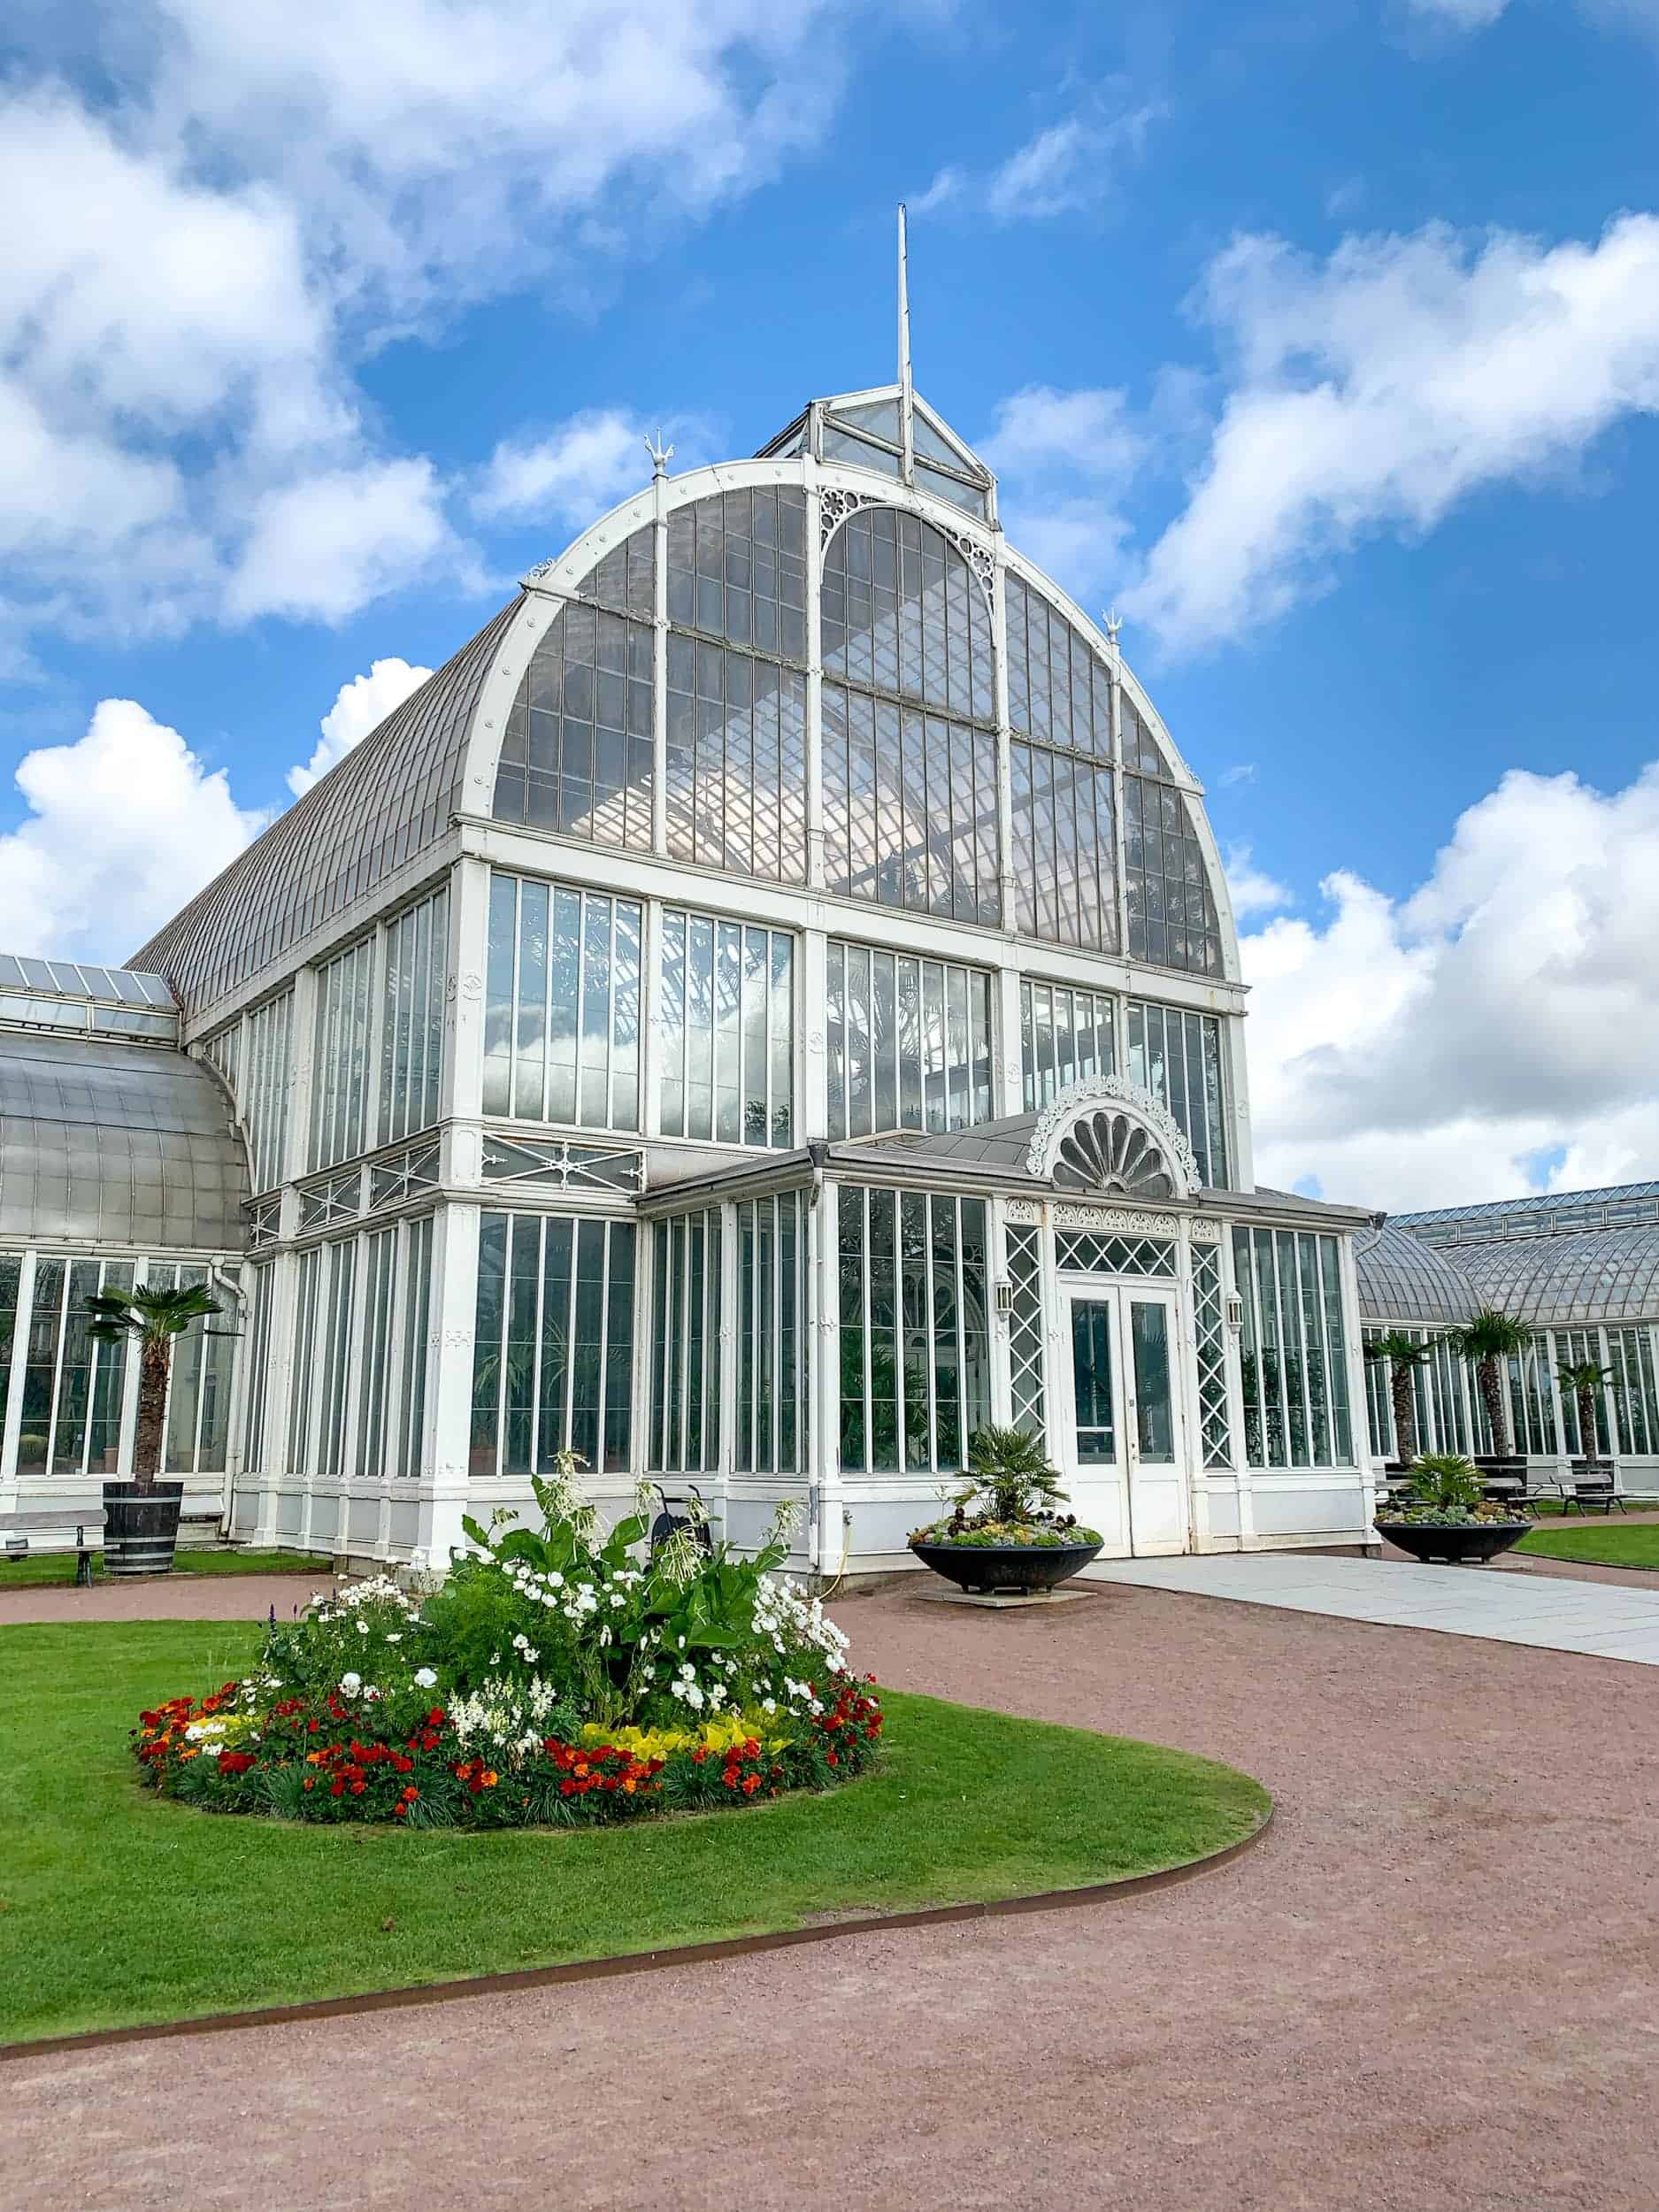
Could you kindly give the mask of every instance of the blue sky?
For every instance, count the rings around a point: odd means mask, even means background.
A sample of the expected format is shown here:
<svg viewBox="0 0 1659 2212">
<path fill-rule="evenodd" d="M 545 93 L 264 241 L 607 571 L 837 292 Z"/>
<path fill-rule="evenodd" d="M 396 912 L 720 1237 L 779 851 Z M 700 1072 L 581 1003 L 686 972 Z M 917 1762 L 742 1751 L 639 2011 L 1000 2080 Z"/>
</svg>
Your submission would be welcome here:
<svg viewBox="0 0 1659 2212">
<path fill-rule="evenodd" d="M 893 373 L 893 204 L 909 200 L 918 386 L 1000 468 L 1008 528 L 1089 606 L 1123 605 L 1125 647 L 1199 776 L 1245 895 L 1258 1129 L 1271 1174 L 1402 1204 L 1659 1171 L 1651 944 L 1659 924 L 1651 523 L 1659 491 L 1659 0 L 1430 0 L 1253 9 L 701 0 L 295 4 L 256 24 L 197 0 L 149 0 L 134 10 L 25 8 L 0 96 L 0 201 L 23 248 L 0 278 L 0 430 L 15 461 L 0 498 L 0 938 L 20 948 L 121 954 L 288 796 L 342 692 L 323 762 L 484 620 L 516 577 L 647 473 L 639 429 L 664 421 L 683 461 L 751 451 L 807 399 Z"/>
</svg>

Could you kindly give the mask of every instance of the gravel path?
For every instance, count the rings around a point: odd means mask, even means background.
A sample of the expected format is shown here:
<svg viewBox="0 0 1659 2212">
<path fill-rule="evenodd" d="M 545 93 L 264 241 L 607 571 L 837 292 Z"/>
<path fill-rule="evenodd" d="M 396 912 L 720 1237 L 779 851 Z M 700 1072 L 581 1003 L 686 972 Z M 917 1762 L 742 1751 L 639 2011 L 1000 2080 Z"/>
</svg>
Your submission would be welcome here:
<svg viewBox="0 0 1659 2212">
<path fill-rule="evenodd" d="M 330 2207 L 687 2212 L 692 2208 L 1112 2208 L 1152 2212 L 1653 2212 L 1659 2116 L 1646 2085 L 1659 2049 L 1659 1745 L 1649 1671 L 1590 1659 L 1119 1587 L 1047 1613 L 987 1614 L 891 1592 L 839 1607 L 857 1657 L 895 1685 L 1183 1745 L 1244 1765 L 1277 1793 L 1275 1830 L 1236 1866 L 1197 1884 L 1115 1906 L 886 1936 L 504 1999 L 22 2062 L 0 2070 L 8 2139 L 0 2207 L 205 2212 L 276 2202 L 302 2212 Z"/>
</svg>

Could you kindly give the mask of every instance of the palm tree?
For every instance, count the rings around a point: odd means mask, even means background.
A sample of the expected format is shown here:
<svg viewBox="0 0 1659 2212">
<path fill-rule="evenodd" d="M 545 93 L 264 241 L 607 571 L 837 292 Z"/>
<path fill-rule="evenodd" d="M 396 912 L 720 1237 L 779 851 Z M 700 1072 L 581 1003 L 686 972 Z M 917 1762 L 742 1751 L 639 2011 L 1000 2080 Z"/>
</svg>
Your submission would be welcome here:
<svg viewBox="0 0 1659 2212">
<path fill-rule="evenodd" d="M 140 1349 L 140 1375 L 133 1476 L 135 1489 L 152 1492 L 161 1463 L 167 1391 L 174 1343 L 196 1320 L 217 1314 L 221 1309 L 200 1286 L 172 1289 L 142 1287 L 124 1293 L 107 1292 L 88 1297 L 88 1335 L 102 1342 L 124 1343 L 135 1336 Z"/>
<path fill-rule="evenodd" d="M 1388 1361 L 1397 1459 L 1402 1466 L 1409 1469 L 1418 1456 L 1413 1371 L 1427 1363 L 1434 1348 L 1434 1340 L 1419 1341 L 1402 1329 L 1394 1328 L 1365 1344 L 1365 1359 Z"/>
<path fill-rule="evenodd" d="M 1594 1360 L 1560 1363 L 1556 1372 L 1563 1395 L 1571 1394 L 1577 1403 L 1581 1455 L 1588 1467 L 1597 1458 L 1597 1425 L 1595 1416 L 1595 1399 L 1600 1389 L 1611 1380 L 1610 1371 L 1603 1370 Z"/>
<path fill-rule="evenodd" d="M 1450 1333 L 1448 1340 L 1461 1357 L 1473 1366 L 1487 1419 L 1493 1455 L 1500 1459 L 1509 1456 L 1508 1432 L 1499 1365 L 1528 1348 L 1531 1333 L 1524 1325 L 1491 1308 L 1483 1308 L 1466 1324 Z"/>
</svg>

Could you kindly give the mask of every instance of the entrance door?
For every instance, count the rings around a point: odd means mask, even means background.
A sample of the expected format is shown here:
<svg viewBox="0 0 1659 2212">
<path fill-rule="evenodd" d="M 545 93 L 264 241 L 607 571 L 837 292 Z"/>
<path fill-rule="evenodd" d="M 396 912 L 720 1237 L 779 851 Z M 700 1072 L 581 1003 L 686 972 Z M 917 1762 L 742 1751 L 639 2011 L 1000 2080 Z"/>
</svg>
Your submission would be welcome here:
<svg viewBox="0 0 1659 2212">
<path fill-rule="evenodd" d="M 1107 1511 L 1100 1523 L 1110 1543 L 1114 1517 L 1133 1554 L 1179 1553 L 1187 1548 L 1188 1525 L 1186 1478 L 1179 1445 L 1178 1394 L 1174 1386 L 1176 1317 L 1174 1293 L 1138 1284 L 1070 1292 L 1072 1395 L 1071 1463 L 1079 1517 L 1088 1521 L 1091 1499 L 1118 1504 L 1119 1515 Z"/>
</svg>

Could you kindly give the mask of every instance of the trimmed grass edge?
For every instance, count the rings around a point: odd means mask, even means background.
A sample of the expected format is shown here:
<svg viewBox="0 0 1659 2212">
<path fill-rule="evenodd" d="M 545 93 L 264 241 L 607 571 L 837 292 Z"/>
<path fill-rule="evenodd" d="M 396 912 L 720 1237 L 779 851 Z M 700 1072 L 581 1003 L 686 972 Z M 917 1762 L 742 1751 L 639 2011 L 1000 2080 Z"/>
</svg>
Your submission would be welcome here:
<svg viewBox="0 0 1659 2212">
<path fill-rule="evenodd" d="M 402 1985 L 379 1991 L 0 2044 L 0 2063 L 131 2043 L 213 2034 L 444 2003 L 671 1969 L 869 1934 L 1104 1904 L 1180 1885 L 1226 1866 L 1261 1843 L 1271 1827 L 1275 1808 L 1271 1798 L 1254 1831 L 1211 1852 L 1172 1866 L 1102 1883 L 997 1899 L 853 1916 L 826 1923 L 531 1968 Z"/>
</svg>

